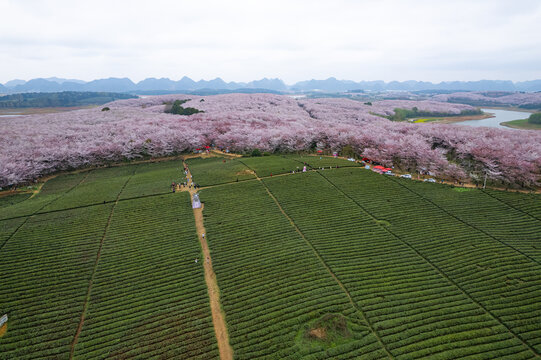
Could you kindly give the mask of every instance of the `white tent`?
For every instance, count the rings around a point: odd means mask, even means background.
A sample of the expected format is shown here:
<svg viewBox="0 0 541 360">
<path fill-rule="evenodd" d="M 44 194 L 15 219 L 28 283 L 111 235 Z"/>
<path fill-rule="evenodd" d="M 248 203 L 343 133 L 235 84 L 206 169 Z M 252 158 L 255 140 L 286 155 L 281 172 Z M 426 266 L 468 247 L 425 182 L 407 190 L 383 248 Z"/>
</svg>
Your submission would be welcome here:
<svg viewBox="0 0 541 360">
<path fill-rule="evenodd" d="M 193 195 L 193 199 L 192 206 L 193 209 L 200 208 L 201 208 L 201 202 L 199 198 L 199 193 L 198 195 L 197 193 Z"/>
</svg>

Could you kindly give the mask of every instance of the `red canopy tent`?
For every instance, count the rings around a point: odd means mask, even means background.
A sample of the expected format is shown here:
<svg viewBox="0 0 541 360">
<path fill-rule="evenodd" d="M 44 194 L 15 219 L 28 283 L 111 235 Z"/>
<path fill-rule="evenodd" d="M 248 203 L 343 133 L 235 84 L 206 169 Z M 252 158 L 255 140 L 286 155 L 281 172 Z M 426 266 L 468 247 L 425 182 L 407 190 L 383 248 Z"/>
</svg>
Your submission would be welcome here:
<svg viewBox="0 0 541 360">
<path fill-rule="evenodd" d="M 390 168 L 386 168 L 380 165 L 376 165 L 378 166 L 374 166 L 373 169 L 375 171 L 383 173 L 389 171 L 393 170 Z"/>
</svg>

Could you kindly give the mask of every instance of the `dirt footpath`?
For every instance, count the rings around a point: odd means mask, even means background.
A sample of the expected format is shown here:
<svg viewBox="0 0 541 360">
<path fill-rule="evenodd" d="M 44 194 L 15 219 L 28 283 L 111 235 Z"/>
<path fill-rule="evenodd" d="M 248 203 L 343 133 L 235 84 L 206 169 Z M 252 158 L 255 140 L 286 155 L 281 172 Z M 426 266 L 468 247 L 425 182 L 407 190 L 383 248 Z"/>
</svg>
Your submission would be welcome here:
<svg viewBox="0 0 541 360">
<path fill-rule="evenodd" d="M 205 279 L 208 291 L 213 322 L 221 360 L 233 360 L 233 350 L 230 345 L 227 328 L 225 320 L 225 316 L 222 310 L 220 300 L 220 294 L 215 274 L 213 270 L 211 257 L 206 238 L 206 231 L 204 227 L 203 216 L 204 203 L 200 209 L 193 209 L 196 227 L 199 240 L 202 248 Z M 193 200 L 193 195 L 198 192 L 194 188 L 188 189 L 184 188 L 183 191 L 189 191 L 192 202 Z M 192 177 L 188 169 L 188 180 Z M 193 183 L 190 179 L 188 185 Z M 182 164 L 187 168 L 186 163 Z"/>
</svg>

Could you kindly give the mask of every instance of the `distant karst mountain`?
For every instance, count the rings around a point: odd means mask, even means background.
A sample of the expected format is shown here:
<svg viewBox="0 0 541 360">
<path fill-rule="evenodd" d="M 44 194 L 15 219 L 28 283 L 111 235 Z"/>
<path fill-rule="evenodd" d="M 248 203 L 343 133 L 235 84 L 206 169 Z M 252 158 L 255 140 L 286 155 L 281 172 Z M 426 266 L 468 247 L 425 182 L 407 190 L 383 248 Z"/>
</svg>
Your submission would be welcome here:
<svg viewBox="0 0 541 360">
<path fill-rule="evenodd" d="M 45 78 L 45 80 L 57 82 L 57 83 L 62 84 L 68 82 L 70 82 L 82 84 L 86 83 L 85 81 L 76 79 L 68 79 L 53 77 L 49 77 L 51 78 Z M 21 80 L 14 80 L 17 81 L 22 81 L 21 84 L 25 83 L 25 81 Z"/>
<path fill-rule="evenodd" d="M 117 92 L 132 93 L 171 92 L 178 91 L 185 92 L 202 90 L 215 91 L 222 90 L 226 91 L 251 89 L 268 90 L 274 92 L 312 92 L 317 91 L 326 92 L 367 91 L 503 91 L 514 92 L 518 91 L 529 92 L 541 91 L 541 80 L 514 82 L 505 80 L 455 81 L 435 83 L 411 80 L 402 82 L 396 81 L 387 82 L 381 81 L 363 81 L 339 80 L 333 77 L 323 80 L 310 80 L 298 82 L 292 85 L 287 85 L 280 79 L 271 79 L 265 78 L 248 82 L 226 82 L 220 78 L 195 81 L 185 76 L 177 81 L 166 78 L 148 78 L 136 83 L 127 78 L 115 78 L 99 79 L 88 82 L 75 79 L 66 79 L 54 77 L 33 79 L 28 81 L 20 80 L 12 80 L 0 85 L 0 93 L 8 94 L 13 93 L 40 92 L 79 91 Z"/>
<path fill-rule="evenodd" d="M 18 85 L 21 85 L 27 82 L 24 80 L 19 79 L 15 79 L 10 81 L 9 81 L 4 84 L 4 86 L 9 87 L 14 87 Z"/>
</svg>

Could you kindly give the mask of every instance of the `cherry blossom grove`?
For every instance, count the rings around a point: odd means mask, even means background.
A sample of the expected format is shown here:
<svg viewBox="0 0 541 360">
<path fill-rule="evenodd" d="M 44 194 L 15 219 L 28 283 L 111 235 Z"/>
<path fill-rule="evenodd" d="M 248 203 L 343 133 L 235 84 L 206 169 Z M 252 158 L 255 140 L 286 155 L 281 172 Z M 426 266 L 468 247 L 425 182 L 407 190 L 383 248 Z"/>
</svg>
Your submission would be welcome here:
<svg viewBox="0 0 541 360">
<path fill-rule="evenodd" d="M 530 104 L 533 106 L 529 108 L 537 108 L 541 103 L 541 92 L 529 93 L 519 93 L 497 92 L 454 92 L 456 93 L 444 94 L 438 94 L 432 97 L 431 100 L 448 102 L 446 101 L 458 102 L 463 101 L 481 103 L 488 105 L 490 104 L 496 106 L 514 106 L 529 107 Z"/>
<path fill-rule="evenodd" d="M 419 170 L 433 173 L 438 176 L 454 179 L 478 178 L 486 174 L 491 179 L 506 183 L 530 186 L 538 185 L 541 166 L 541 133 L 531 131 L 465 127 L 457 125 L 429 124 L 416 124 L 390 121 L 377 115 L 392 115 L 395 108 L 402 108 L 452 114 L 474 109 L 467 105 L 428 101 L 383 100 L 367 106 L 361 102 L 345 99 L 295 99 L 288 96 L 265 94 L 229 94 L 211 96 L 167 95 L 117 101 L 107 105 L 111 111 L 103 111 L 97 108 L 50 114 L 38 114 L 21 117 L 3 118 L 0 136 L 0 186 L 18 185 L 51 173 L 127 159 L 137 159 L 146 156 L 164 156 L 193 150 L 205 144 L 240 152 L 257 148 L 263 151 L 284 152 L 319 149 L 338 151 L 347 145 L 351 145 L 356 152 L 388 166 L 393 165 L 409 171 Z M 191 99 L 182 106 L 197 108 L 204 111 L 190 116 L 164 114 L 164 102 L 177 99 Z"/>
</svg>

